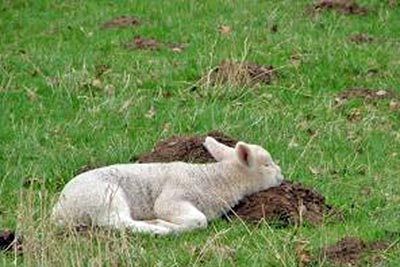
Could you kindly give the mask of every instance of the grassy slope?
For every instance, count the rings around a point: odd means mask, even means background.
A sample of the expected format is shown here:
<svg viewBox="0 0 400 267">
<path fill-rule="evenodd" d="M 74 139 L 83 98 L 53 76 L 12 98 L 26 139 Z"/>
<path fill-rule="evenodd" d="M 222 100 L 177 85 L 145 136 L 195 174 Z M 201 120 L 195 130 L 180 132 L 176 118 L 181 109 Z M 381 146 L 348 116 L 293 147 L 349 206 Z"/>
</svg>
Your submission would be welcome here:
<svg viewBox="0 0 400 267">
<path fill-rule="evenodd" d="M 363 1 L 376 11 L 366 17 L 342 16 L 334 12 L 312 17 L 303 14 L 309 1 L 288 1 L 206 1 L 134 1 L 116 5 L 109 1 L 34 1 L 4 1 L 0 6 L 0 203 L 0 228 L 19 228 L 27 237 L 25 258 L 18 258 L 17 263 L 32 266 L 114 266 L 117 262 L 144 266 L 231 265 L 253 266 L 295 266 L 299 263 L 295 253 L 297 245 L 305 241 L 311 251 L 347 235 L 373 239 L 383 237 L 387 231 L 399 231 L 399 156 L 399 112 L 390 112 L 386 100 L 373 105 L 354 100 L 341 108 L 334 107 L 334 94 L 347 87 L 399 88 L 400 58 L 397 29 L 400 22 L 400 13 L 388 8 L 386 1 Z M 258 229 L 238 223 L 215 222 L 207 230 L 174 237 L 156 239 L 144 236 L 115 236 L 104 233 L 88 237 L 55 238 L 53 230 L 44 222 L 49 205 L 63 185 L 85 164 L 101 165 L 127 161 L 134 155 L 150 149 L 158 139 L 174 134 L 203 133 L 211 129 L 220 129 L 233 136 L 266 146 L 281 165 L 287 177 L 314 187 L 325 195 L 329 203 L 344 208 L 348 219 L 345 223 L 327 224 L 319 228 L 304 227 L 289 229 L 275 229 L 264 225 Z M 262 64 L 272 64 L 280 70 L 280 80 L 271 85 L 249 90 L 229 88 L 208 89 L 197 94 L 187 90 L 205 70 L 228 58 L 238 60 L 244 59 Z M 188 49 L 181 53 L 174 53 L 165 47 L 155 52 L 126 50 L 120 45 L 138 35 L 155 38 L 168 43 L 189 43 Z M 100 23 L 121 15 L 135 15 L 142 19 L 142 26 L 123 29 L 100 30 Z M 371 44 L 356 45 L 348 41 L 348 35 L 357 32 L 366 32 L 375 38 Z M 101 77 L 102 88 L 85 86 L 96 77 L 96 66 L 107 64 L 112 69 Z M 400 251 L 398 245 L 385 254 L 387 266 L 398 266 Z M 361 111 L 362 120 L 350 124 L 346 118 L 354 107 Z M 216 28 L 222 24 L 232 26 L 233 32 L 228 36 L 221 35 Z M 14 263 L 14 257 L 0 255 L 0 265 L 8 266 Z M 35 177 L 38 182 L 30 189 L 22 187 L 23 181 Z M 144 117 L 153 105 L 158 112 L 152 120 Z M 301 58 L 301 66 L 293 65 L 290 57 L 295 54 Z M 111 95 L 103 90 L 109 84 L 115 89 Z M 278 33 L 271 33 L 269 29 L 274 24 L 278 24 Z M 319 132 L 318 136 L 311 137 L 306 128 Z M 379 69 L 377 74 L 369 76 L 369 69 Z M 316 175 L 311 173 L 310 167 L 321 172 Z"/>
</svg>

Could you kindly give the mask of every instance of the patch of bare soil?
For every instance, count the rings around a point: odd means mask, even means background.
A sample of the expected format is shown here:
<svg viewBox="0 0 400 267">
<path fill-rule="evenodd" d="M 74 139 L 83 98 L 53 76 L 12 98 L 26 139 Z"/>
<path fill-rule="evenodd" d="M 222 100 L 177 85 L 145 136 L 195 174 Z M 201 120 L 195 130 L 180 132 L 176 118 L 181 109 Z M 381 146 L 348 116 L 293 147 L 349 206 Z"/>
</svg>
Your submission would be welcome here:
<svg viewBox="0 0 400 267">
<path fill-rule="evenodd" d="M 365 33 L 354 33 L 356 34 L 352 34 L 349 38 L 350 41 L 357 44 L 369 43 L 373 41 L 373 38 L 367 34 Z"/>
<path fill-rule="evenodd" d="M 0 251 L 13 251 L 22 252 L 22 243 L 21 239 L 17 237 L 13 231 L 7 230 L 3 230 L 5 231 L 0 232 Z"/>
<path fill-rule="evenodd" d="M 223 60 L 225 61 L 220 62 L 217 67 L 213 69 L 205 75 L 200 79 L 200 84 L 205 85 L 210 85 L 212 86 L 217 85 L 228 84 L 238 86 L 253 86 L 259 84 L 270 84 L 273 79 L 277 78 L 277 71 L 270 65 L 260 65 L 255 63 L 247 62 L 238 62 L 227 60 Z"/>
<path fill-rule="evenodd" d="M 139 19 L 135 17 L 127 16 L 122 16 L 106 22 L 105 21 L 102 25 L 102 28 L 108 29 L 111 28 L 122 28 L 139 25 L 140 23 Z"/>
<path fill-rule="evenodd" d="M 124 47 L 127 49 L 149 50 L 155 51 L 161 48 L 166 48 L 176 53 L 180 53 L 188 47 L 188 44 L 178 43 L 170 44 L 161 42 L 161 41 L 151 38 L 146 38 L 138 36 L 136 36 L 130 41 L 124 44 Z"/>
<path fill-rule="evenodd" d="M 386 249 L 389 247 L 389 243 L 384 241 L 376 241 L 368 243 L 359 238 L 349 237 L 345 237 L 337 242 L 336 244 L 330 245 L 323 248 L 320 257 L 321 259 L 325 258 L 331 262 L 342 265 L 349 266 L 360 266 L 362 258 L 363 259 L 371 260 L 375 261 L 379 261 L 379 257 L 376 257 L 376 253 Z"/>
<path fill-rule="evenodd" d="M 354 88 L 350 88 L 346 89 L 342 92 L 337 95 L 336 100 L 337 102 L 341 102 L 345 100 L 352 99 L 358 99 L 373 100 L 388 99 L 393 98 L 395 97 L 395 93 L 391 90 L 374 90 L 366 88 L 360 88 L 356 87 Z"/>
<path fill-rule="evenodd" d="M 299 224 L 306 221 L 311 224 L 316 225 L 322 223 L 325 216 L 333 210 L 330 206 L 325 203 L 325 198 L 320 194 L 299 184 L 295 184 L 285 180 L 279 187 L 273 188 L 253 194 L 243 199 L 233 210 L 227 217 L 230 218 L 237 216 L 246 221 L 253 222 L 258 222 L 263 219 L 272 222 L 276 222 L 283 226 L 291 224 Z M 215 162 L 214 158 L 209 154 L 202 144 L 206 136 L 193 136 L 173 137 L 158 143 L 151 152 L 142 154 L 137 158 L 139 163 L 154 162 L 162 162 L 181 161 L 197 163 Z M 214 137 L 220 142 L 232 147 L 236 144 L 238 140 L 227 136 L 223 133 L 218 131 L 213 131 L 206 134 Z"/>
<path fill-rule="evenodd" d="M 202 144 L 204 141 L 206 136 L 212 136 L 218 141 L 232 147 L 234 147 L 238 140 L 229 137 L 219 131 L 212 131 L 203 136 L 185 136 L 181 137 L 177 136 L 172 137 L 158 143 L 152 151 L 141 155 L 138 157 L 137 162 L 141 163 L 158 162 L 165 162 L 180 161 L 198 163 L 204 163 L 215 162 L 215 160 L 208 152 Z"/>
<path fill-rule="evenodd" d="M 139 36 L 137 36 L 132 40 L 125 44 L 125 47 L 129 49 L 151 50 L 156 50 L 160 47 L 161 43 L 155 39 L 147 38 L 143 38 Z"/>
<path fill-rule="evenodd" d="M 350 15 L 367 15 L 368 11 L 369 10 L 365 7 L 361 6 L 354 1 L 352 0 L 317 0 L 312 7 L 312 11 L 315 13 L 316 12 L 320 12 L 324 10 L 334 10 L 343 14 Z"/>
<path fill-rule="evenodd" d="M 233 213 L 235 214 L 245 221 L 258 222 L 262 219 L 277 223 L 282 226 L 285 226 L 293 224 L 302 224 L 303 222 L 307 222 L 313 225 L 322 225 L 325 215 L 335 211 L 331 207 L 325 203 L 325 197 L 311 189 L 305 187 L 300 184 L 296 184 L 289 181 L 285 181 L 278 187 L 270 188 L 266 190 L 253 194 L 243 199 L 238 205 L 233 208 Z"/>
</svg>

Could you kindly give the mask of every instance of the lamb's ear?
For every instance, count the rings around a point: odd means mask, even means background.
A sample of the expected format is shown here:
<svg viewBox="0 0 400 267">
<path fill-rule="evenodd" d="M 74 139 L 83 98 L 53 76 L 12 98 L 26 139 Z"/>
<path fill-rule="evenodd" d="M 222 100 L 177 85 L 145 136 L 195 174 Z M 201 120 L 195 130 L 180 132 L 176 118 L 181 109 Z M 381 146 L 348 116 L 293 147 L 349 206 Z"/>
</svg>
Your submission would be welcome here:
<svg viewBox="0 0 400 267">
<path fill-rule="evenodd" d="M 252 155 L 250 147 L 245 143 L 243 142 L 238 142 L 235 148 L 236 153 L 238 158 L 241 163 L 248 167 L 252 167 L 253 159 L 253 155 Z"/>
<path fill-rule="evenodd" d="M 234 156 L 234 149 L 219 142 L 213 138 L 209 136 L 207 136 L 203 145 L 207 150 L 214 158 L 216 161 L 220 161 L 225 160 Z"/>
</svg>

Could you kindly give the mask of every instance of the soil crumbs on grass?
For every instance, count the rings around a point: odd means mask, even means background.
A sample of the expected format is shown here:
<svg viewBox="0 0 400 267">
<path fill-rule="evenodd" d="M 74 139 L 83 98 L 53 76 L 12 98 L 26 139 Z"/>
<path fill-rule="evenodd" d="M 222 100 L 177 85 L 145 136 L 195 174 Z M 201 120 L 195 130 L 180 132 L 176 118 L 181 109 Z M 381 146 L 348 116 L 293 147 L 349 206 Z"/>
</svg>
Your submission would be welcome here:
<svg viewBox="0 0 400 267">
<path fill-rule="evenodd" d="M 262 219 L 275 223 L 280 226 L 285 226 L 307 222 L 313 225 L 319 225 L 323 223 L 325 216 L 336 212 L 332 207 L 326 204 L 324 196 L 310 189 L 298 184 L 288 181 L 284 181 L 279 187 L 275 187 L 259 192 L 253 194 L 241 200 L 239 204 L 233 208 L 233 213 L 238 216 L 243 220 L 257 223 Z"/>
<path fill-rule="evenodd" d="M 349 38 L 350 41 L 357 44 L 370 43 L 373 41 L 373 38 L 367 34 L 365 33 L 354 33 L 356 34 L 352 34 Z"/>
<path fill-rule="evenodd" d="M 203 145 L 206 136 L 182 136 L 184 137 L 174 136 L 158 143 L 152 151 L 141 155 L 137 158 L 139 163 L 159 162 L 165 162 L 180 161 L 198 163 L 206 163 L 215 162 L 215 160 L 208 152 Z M 220 142 L 233 148 L 238 141 L 238 140 L 229 137 L 219 131 L 210 131 L 207 135 L 213 137 Z"/>
<path fill-rule="evenodd" d="M 140 21 L 136 17 L 122 16 L 106 22 L 105 22 L 102 24 L 102 28 L 106 29 L 113 28 L 123 28 L 138 25 L 140 24 Z"/>
<path fill-rule="evenodd" d="M 295 184 L 286 180 L 278 187 L 268 189 L 251 195 L 243 199 L 238 205 L 234 207 L 232 212 L 226 215 L 229 219 L 238 216 L 245 221 L 254 222 L 258 222 L 263 219 L 284 226 L 292 224 L 299 224 L 306 221 L 311 224 L 316 225 L 321 224 L 325 216 L 333 209 L 325 203 L 325 198 L 320 194 L 299 184 Z M 151 152 L 142 154 L 137 158 L 139 163 L 152 162 L 163 162 L 180 161 L 198 163 L 215 162 L 214 158 L 209 154 L 202 144 L 204 142 L 206 135 L 202 136 L 194 136 L 172 137 L 157 144 Z M 206 134 L 213 137 L 220 142 L 232 147 L 239 141 L 218 131 L 213 131 Z"/>
<path fill-rule="evenodd" d="M 150 50 L 157 50 L 160 46 L 160 42 L 155 39 L 147 38 L 143 38 L 139 36 L 135 37 L 134 38 L 134 39 L 125 44 L 125 48 L 130 49 Z"/>
<path fill-rule="evenodd" d="M 365 242 L 361 239 L 352 237 L 345 237 L 337 242 L 336 244 L 330 245 L 322 249 L 320 257 L 321 259 L 325 258 L 331 262 L 338 264 L 342 266 L 360 266 L 362 259 L 366 259 L 373 262 L 379 261 L 380 257 L 376 255 L 377 252 L 385 250 L 389 247 L 389 243 L 384 241 L 374 241 L 369 243 Z"/>
<path fill-rule="evenodd" d="M 360 99 L 371 100 L 388 99 L 393 98 L 395 97 L 395 93 L 391 90 L 374 90 L 366 88 L 360 88 L 356 87 L 354 88 L 349 88 L 345 90 L 337 95 L 336 100 L 337 102 L 341 102 L 345 100 L 352 99 Z"/>
<path fill-rule="evenodd" d="M 211 86 L 228 84 L 236 86 L 253 86 L 259 84 L 270 84 L 273 79 L 277 77 L 277 73 L 273 66 L 269 65 L 260 65 L 255 63 L 247 62 L 237 62 L 228 60 L 224 60 L 219 63 L 217 67 L 213 69 L 205 75 L 200 79 L 200 84 L 204 86 Z"/>
<path fill-rule="evenodd" d="M 358 4 L 354 1 L 350 0 L 318 0 L 313 5 L 311 10 L 315 13 L 325 10 L 334 10 L 343 14 L 350 15 L 367 15 L 368 11 L 367 7 L 363 7 Z"/>
<path fill-rule="evenodd" d="M 132 40 L 128 42 L 123 45 L 126 49 L 147 50 L 155 51 L 161 48 L 166 48 L 173 52 L 178 53 L 180 53 L 188 47 L 188 44 L 182 43 L 176 43 L 172 44 L 164 43 L 158 40 L 151 38 L 147 38 L 139 36 L 135 36 Z"/>
</svg>

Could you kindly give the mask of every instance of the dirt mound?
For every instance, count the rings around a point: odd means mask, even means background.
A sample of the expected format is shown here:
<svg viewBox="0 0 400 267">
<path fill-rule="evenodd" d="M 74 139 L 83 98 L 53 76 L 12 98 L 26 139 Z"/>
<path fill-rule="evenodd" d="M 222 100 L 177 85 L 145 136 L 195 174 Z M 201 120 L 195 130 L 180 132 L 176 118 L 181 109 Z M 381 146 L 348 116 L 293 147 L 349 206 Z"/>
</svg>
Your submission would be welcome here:
<svg viewBox="0 0 400 267">
<path fill-rule="evenodd" d="M 247 62 L 238 62 L 227 60 L 219 62 L 218 66 L 213 69 L 205 75 L 200 79 L 200 84 L 204 86 L 211 86 L 227 84 L 237 86 L 253 86 L 259 84 L 270 84 L 273 79 L 277 77 L 277 73 L 273 66 L 269 65 L 260 65 L 255 63 Z"/>
<path fill-rule="evenodd" d="M 356 87 L 354 88 L 350 88 L 346 89 L 342 92 L 337 95 L 336 100 L 339 102 L 350 99 L 360 99 L 371 100 L 388 99 L 393 98 L 395 97 L 395 93 L 393 91 L 389 90 L 374 90 L 366 88 L 360 88 Z"/>
<path fill-rule="evenodd" d="M 298 224 L 306 221 L 315 225 L 322 223 L 325 214 L 332 210 L 330 206 L 326 205 L 324 197 L 311 189 L 306 188 L 299 184 L 295 184 L 291 182 L 285 181 L 278 187 L 259 192 L 249 196 L 242 200 L 238 205 L 234 207 L 232 212 L 226 215 L 230 218 L 237 216 L 246 221 L 257 222 L 263 219 L 272 222 L 276 222 L 283 226 L 291 224 Z M 195 136 L 173 137 L 158 143 L 152 151 L 141 155 L 137 158 L 139 163 L 152 162 L 162 162 L 181 161 L 198 163 L 215 162 L 215 161 L 202 145 L 206 135 L 202 136 Z M 218 131 L 208 132 L 207 135 L 215 137 L 218 141 L 232 147 L 236 144 L 237 140 L 229 137 Z"/>
<path fill-rule="evenodd" d="M 320 254 L 321 259 L 325 258 L 334 263 L 349 266 L 358 266 L 363 258 L 367 258 L 371 259 L 372 254 L 386 249 L 389 247 L 389 243 L 382 241 L 376 241 L 368 243 L 364 242 L 362 239 L 350 237 L 345 237 L 337 242 L 336 244 L 327 246 L 328 247 L 323 248 L 321 255 Z M 371 260 L 379 261 L 379 257 L 375 257 Z"/>
<path fill-rule="evenodd" d="M 313 12 L 319 12 L 325 10 L 334 10 L 343 14 L 350 15 L 367 15 L 368 11 L 367 7 L 363 7 L 358 4 L 354 1 L 350 0 L 317 0 L 312 7 Z"/>
<path fill-rule="evenodd" d="M 126 16 L 122 16 L 106 22 L 105 21 L 102 25 L 102 28 L 123 28 L 133 26 L 141 24 L 140 23 L 139 19 L 135 17 Z"/>
<path fill-rule="evenodd" d="M 214 158 L 209 154 L 202 144 L 204 141 L 206 136 L 212 136 L 218 141 L 232 147 L 239 141 L 229 137 L 219 131 L 212 131 L 203 136 L 187 136 L 181 137 L 175 136 L 160 142 L 155 147 L 151 152 L 140 155 L 137 159 L 138 163 L 182 161 L 187 162 L 202 163 L 215 162 Z"/>
<path fill-rule="evenodd" d="M 13 231 L 7 230 L 3 230 L 5 231 L 0 232 L 0 251 L 14 251 L 21 252 L 22 250 L 22 243 L 20 238 L 16 237 L 15 233 Z"/>
<path fill-rule="evenodd" d="M 350 41 L 357 44 L 369 43 L 373 41 L 373 38 L 367 34 L 365 33 L 354 33 L 356 34 L 352 34 L 349 38 Z"/>
<path fill-rule="evenodd" d="M 296 184 L 289 181 L 284 181 L 279 187 L 271 188 L 251 195 L 242 200 L 238 205 L 233 208 L 233 213 L 246 221 L 257 222 L 263 218 L 269 221 L 275 222 L 283 226 L 294 224 L 300 224 L 306 221 L 311 224 L 318 225 L 322 223 L 325 215 L 331 212 L 332 208 L 330 206 L 326 205 L 324 196 L 310 189 L 304 187 L 300 184 Z"/>
<path fill-rule="evenodd" d="M 147 38 L 143 38 L 139 36 L 135 37 L 134 38 L 134 39 L 125 44 L 125 46 L 127 49 L 131 49 L 150 50 L 157 50 L 160 46 L 160 42 L 155 39 Z"/>
<path fill-rule="evenodd" d="M 180 53 L 188 47 L 188 44 L 182 43 L 175 43 L 171 44 L 162 42 L 158 40 L 152 38 L 148 38 L 137 36 L 130 41 L 123 44 L 124 48 L 128 49 L 147 50 L 155 51 L 161 48 L 168 49 L 173 52 L 178 53 Z"/>
</svg>

